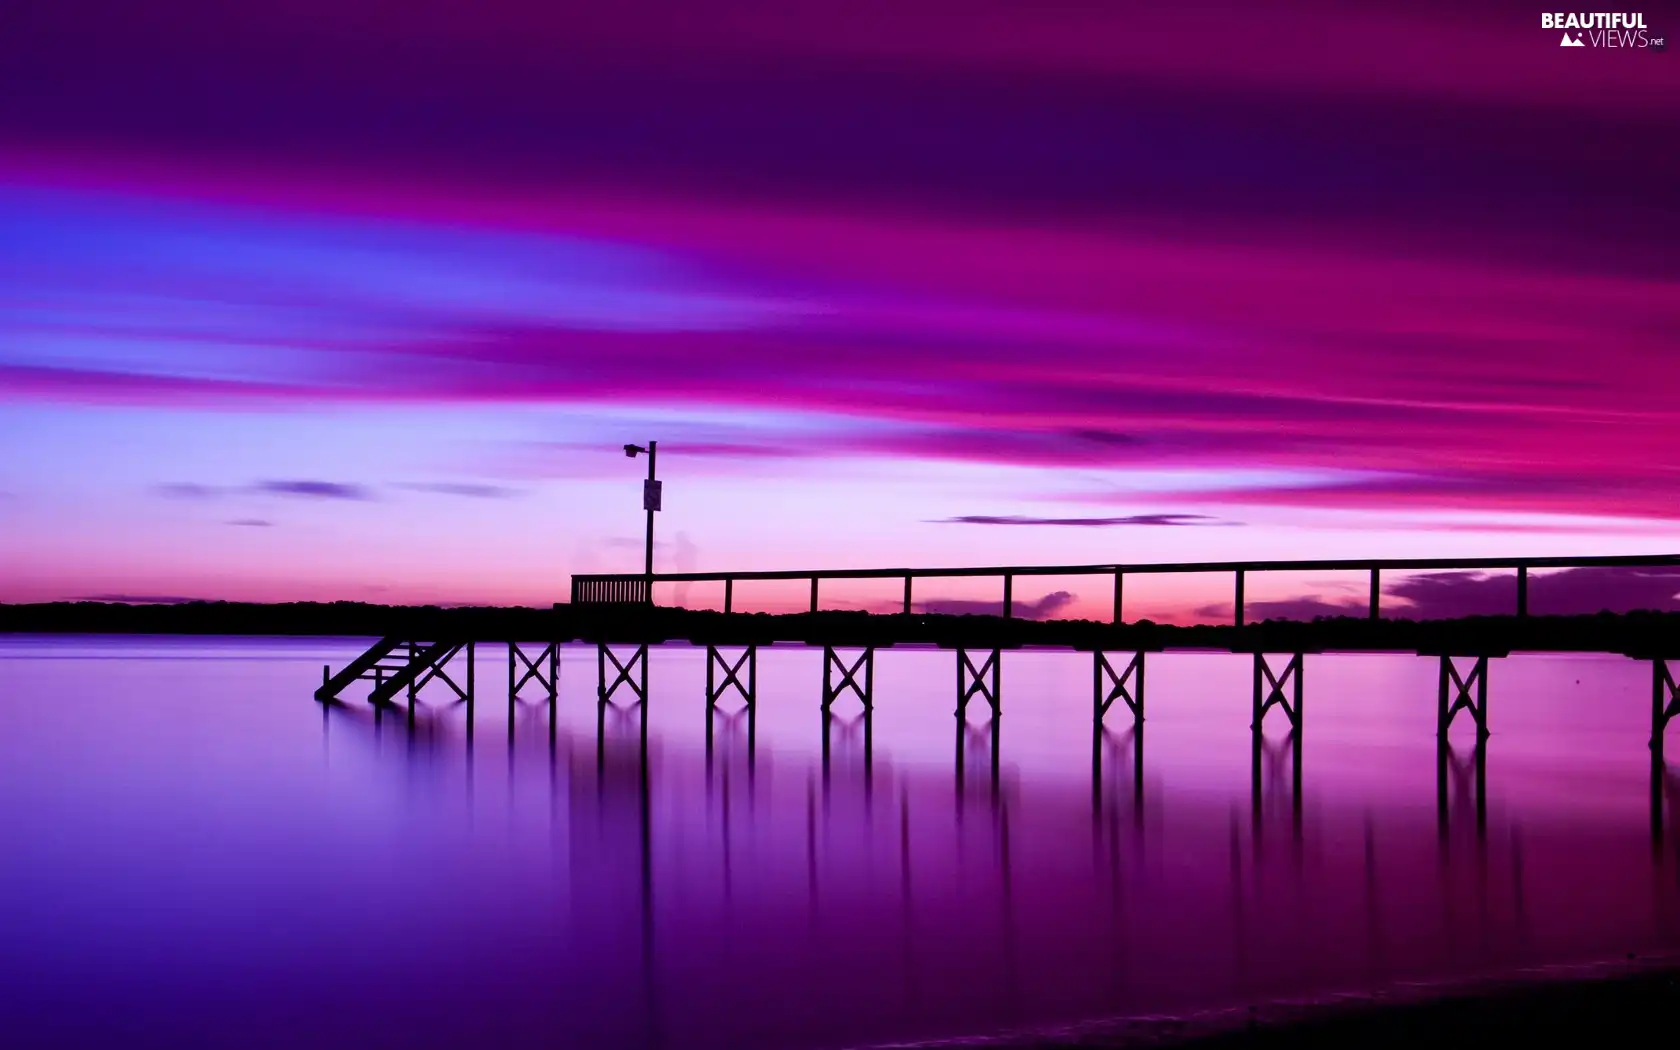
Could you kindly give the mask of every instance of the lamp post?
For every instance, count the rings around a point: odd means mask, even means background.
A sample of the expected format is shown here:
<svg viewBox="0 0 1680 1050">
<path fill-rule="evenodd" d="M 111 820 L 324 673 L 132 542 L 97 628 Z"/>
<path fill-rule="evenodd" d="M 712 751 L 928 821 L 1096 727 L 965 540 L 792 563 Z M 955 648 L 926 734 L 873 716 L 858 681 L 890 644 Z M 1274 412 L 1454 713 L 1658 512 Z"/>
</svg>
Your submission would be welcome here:
<svg viewBox="0 0 1680 1050">
<path fill-rule="evenodd" d="M 643 505 L 646 512 L 645 573 L 649 578 L 648 602 L 652 602 L 651 579 L 653 572 L 653 555 L 654 513 L 661 509 L 661 484 L 656 478 L 656 459 L 657 441 L 649 441 L 646 447 L 633 444 L 624 444 L 623 449 L 627 457 L 634 458 L 639 454 L 645 453 L 648 457 L 648 474 L 643 491 Z"/>
</svg>

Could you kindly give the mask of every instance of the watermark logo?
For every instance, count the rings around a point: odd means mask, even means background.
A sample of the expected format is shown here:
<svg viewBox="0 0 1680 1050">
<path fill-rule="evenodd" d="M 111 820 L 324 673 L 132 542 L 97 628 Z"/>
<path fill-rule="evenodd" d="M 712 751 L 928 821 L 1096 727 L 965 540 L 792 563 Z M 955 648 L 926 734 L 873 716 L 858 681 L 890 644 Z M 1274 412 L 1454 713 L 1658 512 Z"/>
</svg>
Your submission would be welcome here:
<svg viewBox="0 0 1680 1050">
<path fill-rule="evenodd" d="M 1666 36 L 1652 31 L 1647 24 L 1644 14 L 1639 12 L 1547 12 L 1540 15 L 1542 30 L 1561 32 L 1560 48 L 1630 48 L 1664 51 L 1667 46 Z"/>
</svg>

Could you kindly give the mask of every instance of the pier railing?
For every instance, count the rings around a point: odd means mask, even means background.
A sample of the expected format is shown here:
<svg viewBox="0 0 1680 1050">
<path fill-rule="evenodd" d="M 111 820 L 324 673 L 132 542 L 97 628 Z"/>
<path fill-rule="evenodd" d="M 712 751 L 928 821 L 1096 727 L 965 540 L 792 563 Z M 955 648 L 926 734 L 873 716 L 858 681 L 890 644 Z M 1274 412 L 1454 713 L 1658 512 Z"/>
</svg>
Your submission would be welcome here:
<svg viewBox="0 0 1680 1050">
<path fill-rule="evenodd" d="M 571 600 L 573 604 L 649 604 L 652 600 L 650 577 L 644 575 L 573 575 L 572 580 Z"/>
<path fill-rule="evenodd" d="M 723 612 L 733 612 L 734 586 L 737 581 L 810 581 L 810 612 L 818 611 L 822 580 L 903 580 L 902 612 L 912 613 L 915 580 L 988 577 L 1002 580 L 1002 616 L 1013 617 L 1013 587 L 1016 577 L 1053 576 L 1113 577 L 1113 622 L 1123 622 L 1124 579 L 1130 575 L 1226 573 L 1233 575 L 1234 624 L 1243 626 L 1247 576 L 1254 573 L 1308 571 L 1360 571 L 1369 573 L 1369 618 L 1381 618 L 1381 580 L 1383 572 L 1456 571 L 1516 571 L 1516 593 L 1513 614 L 1527 617 L 1530 570 L 1590 568 L 1680 568 L 1680 554 L 1661 555 L 1440 559 L 1333 559 L 1065 565 L 745 571 L 708 573 L 594 574 L 572 576 L 571 597 L 572 604 L 651 604 L 655 583 L 723 583 L 724 592 Z"/>
</svg>

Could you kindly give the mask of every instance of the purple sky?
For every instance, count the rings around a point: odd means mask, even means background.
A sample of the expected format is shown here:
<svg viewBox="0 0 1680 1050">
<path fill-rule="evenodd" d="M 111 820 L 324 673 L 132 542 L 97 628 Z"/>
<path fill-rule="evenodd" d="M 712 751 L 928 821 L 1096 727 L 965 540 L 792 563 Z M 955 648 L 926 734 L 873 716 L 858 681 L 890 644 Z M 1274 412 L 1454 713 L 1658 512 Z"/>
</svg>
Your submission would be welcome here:
<svg viewBox="0 0 1680 1050">
<path fill-rule="evenodd" d="M 1445 3 L 1119 4 L 920 0 L 783 3 L 290 2 L 111 5 L 65 0 L 0 8 L 0 601 L 107 595 L 543 603 L 564 595 L 568 573 L 639 568 L 639 470 L 616 447 L 657 438 L 666 485 L 659 567 L 700 569 L 1220 558 L 1666 552 L 1679 547 L 1680 379 L 1680 59 L 1642 49 L 1563 48 L 1528 7 Z M 1101 608 L 1101 583 L 1057 580 L 1019 599 L 1065 615 Z M 1138 601 L 1162 618 L 1226 599 L 1224 583 L 1186 581 Z M 1341 586 L 1305 579 L 1257 600 L 1339 603 Z M 988 584 L 952 583 L 929 601 L 993 601 Z M 1399 580 L 1393 606 L 1439 604 L 1437 592 Z M 1658 605 L 1675 593 L 1644 579 L 1624 584 Z M 1645 10 L 1659 31 L 1676 11 Z"/>
</svg>

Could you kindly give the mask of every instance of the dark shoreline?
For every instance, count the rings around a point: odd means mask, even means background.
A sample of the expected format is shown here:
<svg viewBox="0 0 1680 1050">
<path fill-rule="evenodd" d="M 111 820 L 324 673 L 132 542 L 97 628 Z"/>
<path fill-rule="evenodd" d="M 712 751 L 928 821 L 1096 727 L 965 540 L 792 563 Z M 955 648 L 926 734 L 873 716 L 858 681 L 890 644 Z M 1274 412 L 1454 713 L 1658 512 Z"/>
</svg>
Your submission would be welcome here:
<svg viewBox="0 0 1680 1050">
<path fill-rule="evenodd" d="M 1466 981 L 1398 984 L 1374 992 L 1282 1001 L 1172 1017 L 1144 1016 L 983 1037 L 878 1044 L 869 1050 L 1069 1050 L 1098 1048 L 1171 1047 L 1239 1050 L 1310 1047 L 1415 1047 L 1428 1042 L 1449 1045 L 1485 1043 L 1497 1038 L 1599 1045 L 1645 1041 L 1680 1017 L 1680 957 L 1666 956 L 1575 966 L 1544 967 Z"/>
<path fill-rule="evenodd" d="M 1271 620 L 1239 626 L 1173 626 L 1143 620 L 1120 624 L 1079 620 L 1034 620 L 994 616 L 827 611 L 788 614 L 734 613 L 647 606 L 559 605 L 549 608 L 381 606 L 354 602 L 267 604 L 208 602 L 145 604 L 63 602 L 0 606 L 0 633 L 383 637 L 466 640 L 662 642 L 684 640 L 700 644 L 740 645 L 778 642 L 883 647 L 900 644 L 1003 648 L 1032 646 L 1129 651 L 1176 648 L 1239 651 L 1293 651 L 1354 650 L 1499 655 L 1515 651 L 1606 652 L 1641 657 L 1680 656 L 1680 613 L 1638 612 L 1567 616 L 1495 616 L 1423 621 L 1343 617 L 1298 621 Z"/>
</svg>

